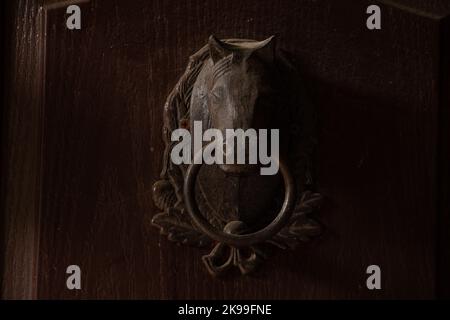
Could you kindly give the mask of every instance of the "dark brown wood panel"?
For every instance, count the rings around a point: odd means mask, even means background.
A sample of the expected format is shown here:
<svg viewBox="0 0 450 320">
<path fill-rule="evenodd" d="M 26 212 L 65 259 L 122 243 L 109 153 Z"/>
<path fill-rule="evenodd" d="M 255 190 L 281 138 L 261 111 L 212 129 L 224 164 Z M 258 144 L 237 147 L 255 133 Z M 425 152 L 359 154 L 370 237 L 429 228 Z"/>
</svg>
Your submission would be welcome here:
<svg viewBox="0 0 450 320">
<path fill-rule="evenodd" d="M 9 151 L 1 170 L 8 173 L 4 188 L 6 231 L 3 295 L 7 297 L 69 298 L 230 298 L 319 299 L 366 298 L 435 298 L 438 267 L 436 245 L 443 232 L 438 233 L 438 213 L 449 206 L 436 200 L 449 183 L 437 179 L 443 161 L 438 134 L 448 122 L 437 121 L 445 97 L 441 67 L 443 20 L 450 8 L 444 1 L 379 1 L 383 11 L 383 29 L 372 33 L 365 28 L 365 9 L 371 1 L 257 1 L 166 1 L 90 1 L 82 4 L 82 31 L 70 31 L 65 28 L 65 6 L 56 1 L 46 2 L 40 20 L 36 18 L 37 8 L 26 1 L 19 1 L 13 14 L 25 32 L 10 41 L 18 48 L 10 57 L 20 75 L 11 74 L 10 106 L 7 121 L 9 127 L 2 148 Z M 213 279 L 205 272 L 200 259 L 201 251 L 174 245 L 149 226 L 149 220 L 157 212 L 151 200 L 151 186 L 159 175 L 163 147 L 161 139 L 162 109 L 166 97 L 184 70 L 188 57 L 204 44 L 211 33 L 223 38 L 264 38 L 275 33 L 279 46 L 293 53 L 301 63 L 305 83 L 319 114 L 319 137 L 317 155 L 317 186 L 327 199 L 320 216 L 326 231 L 323 237 L 294 251 L 277 252 L 255 276 Z M 65 288 L 66 266 L 78 264 L 82 270 L 83 290 L 71 292 Z M 381 266 L 383 274 L 382 291 L 367 291 L 365 268 L 373 263 Z M 46 36 L 36 28 L 44 21 Z M 27 46 L 30 39 L 36 43 L 34 49 Z M 45 83 L 44 95 L 38 90 Z M 17 254 L 16 262 L 7 258 Z M 26 75 L 22 68 L 34 71 Z"/>
<path fill-rule="evenodd" d="M 5 1 L 3 5 L 5 10 L 5 59 L 4 63 L 5 95 L 5 107 L 2 111 L 3 115 L 2 142 L 2 192 L 1 196 L 2 230 L 2 296 L 10 298 L 31 298 L 36 296 L 37 264 L 37 257 L 39 237 L 39 201 L 40 197 L 39 178 L 41 173 L 40 169 L 41 121 L 41 98 L 43 79 L 42 58 L 40 47 L 42 33 L 41 22 L 39 15 L 40 1 Z"/>
<path fill-rule="evenodd" d="M 437 249 L 438 255 L 438 278 L 437 276 L 438 296 L 441 298 L 450 299 L 450 275 L 448 271 L 450 268 L 450 251 L 447 244 L 450 243 L 450 199 L 449 195 L 450 185 L 450 169 L 449 165 L 450 153 L 450 127 L 448 124 L 450 120 L 450 24 L 450 15 L 440 21 L 441 29 L 440 33 L 441 45 L 440 74 L 440 111 L 438 116 L 439 120 L 439 138 L 438 142 L 439 148 L 438 171 L 438 183 L 439 187 L 438 204 L 439 208 L 438 223 L 439 228 Z"/>
</svg>

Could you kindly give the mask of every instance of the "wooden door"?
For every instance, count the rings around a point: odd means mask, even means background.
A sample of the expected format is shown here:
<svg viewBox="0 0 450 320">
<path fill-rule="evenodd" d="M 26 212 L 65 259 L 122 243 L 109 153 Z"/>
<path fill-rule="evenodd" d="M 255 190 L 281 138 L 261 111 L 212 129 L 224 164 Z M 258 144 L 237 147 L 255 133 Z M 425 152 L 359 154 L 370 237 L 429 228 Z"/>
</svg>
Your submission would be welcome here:
<svg viewBox="0 0 450 320">
<path fill-rule="evenodd" d="M 2 290 L 4 298 L 82 299 L 267 299 L 434 298 L 445 294 L 449 259 L 443 244 L 448 240 L 449 206 L 445 196 L 449 179 L 445 158 L 448 154 L 448 51 L 450 7 L 446 1 L 398 0 L 394 1 L 270 0 L 227 1 L 211 0 L 99 1 L 18 0 L 6 4 L 6 36 L 5 107 L 2 152 L 3 269 Z M 157 211 L 152 200 L 152 185 L 160 175 L 163 146 L 161 134 L 164 101 L 187 65 L 188 57 L 204 45 L 211 33 L 223 38 L 264 39 L 271 35 L 277 35 L 277 45 L 298 58 L 309 95 L 318 111 L 317 188 L 327 199 L 318 217 L 326 229 L 322 237 L 293 251 L 276 251 L 255 275 L 215 279 L 205 272 L 200 258 L 204 251 L 171 243 L 148 223 Z M 66 286 L 66 267 L 75 264 L 82 269 L 82 290 L 68 290 Z M 366 8 L 373 3 L 379 4 L 382 14 L 382 30 L 368 30 Z M 66 9 L 69 4 L 78 4 L 82 13 L 82 30 L 68 30 Z M 382 290 L 367 290 L 368 265 L 379 265 L 382 272 Z"/>
</svg>

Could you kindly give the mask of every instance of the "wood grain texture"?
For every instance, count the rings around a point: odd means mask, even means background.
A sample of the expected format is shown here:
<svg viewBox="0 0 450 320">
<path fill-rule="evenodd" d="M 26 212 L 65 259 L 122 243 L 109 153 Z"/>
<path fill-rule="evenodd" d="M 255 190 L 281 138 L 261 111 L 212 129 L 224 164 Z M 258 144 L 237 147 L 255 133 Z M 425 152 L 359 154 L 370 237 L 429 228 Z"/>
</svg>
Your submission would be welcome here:
<svg viewBox="0 0 450 320">
<path fill-rule="evenodd" d="M 448 9 L 444 1 L 395 1 L 396 5 L 380 3 L 383 11 L 383 30 L 370 33 L 365 27 L 367 1 L 252 1 L 125 1 L 111 0 L 82 3 L 82 31 L 70 31 L 65 28 L 65 10 L 56 6 L 47 11 L 45 47 L 45 96 L 41 131 L 37 103 L 39 74 L 20 73 L 17 77 L 9 96 L 8 130 L 3 148 L 9 152 L 1 171 L 8 174 L 4 186 L 6 256 L 2 291 L 5 297 L 72 298 L 246 299 L 253 298 L 293 299 L 400 298 L 431 298 L 436 296 L 438 267 L 436 245 L 444 231 L 436 225 L 440 218 L 437 197 L 449 184 L 437 179 L 443 152 L 438 145 L 440 128 L 447 124 L 437 120 L 444 97 L 441 87 L 442 19 L 439 14 Z M 151 185 L 158 179 L 163 147 L 161 139 L 162 109 L 165 98 L 184 70 L 188 56 L 204 45 L 210 33 L 225 38 L 263 38 L 276 34 L 279 46 L 295 54 L 303 66 L 302 73 L 319 115 L 319 144 L 317 155 L 318 189 L 328 198 L 320 217 L 327 231 L 322 238 L 295 251 L 277 252 L 255 276 L 211 279 L 201 264 L 201 250 L 173 245 L 147 224 L 156 211 L 151 199 Z M 37 57 L 29 41 L 36 31 L 12 39 L 11 76 L 32 62 Z M 80 292 L 65 289 L 65 268 L 77 263 L 83 271 L 83 288 Z M 371 264 L 379 264 L 383 271 L 383 291 L 367 291 L 365 268 Z M 14 23 L 29 31 L 35 18 L 24 11 L 37 12 L 31 2 L 19 1 L 13 16 L 24 18 Z M 40 225 L 33 223 L 40 212 Z M 37 287 L 32 286 L 37 275 Z"/>
<path fill-rule="evenodd" d="M 3 267 L 2 272 L 2 296 L 9 298 L 31 298 L 36 296 L 37 266 L 37 258 L 39 234 L 39 225 L 38 218 L 40 194 L 39 182 L 40 172 L 40 132 L 42 80 L 42 64 L 40 48 L 40 38 L 42 34 L 39 6 L 41 1 L 18 1 L 5 3 L 6 17 L 5 21 L 7 33 L 5 61 L 6 107 L 3 111 L 2 152 L 2 191 L 1 206 L 3 231 L 2 236 Z"/>
<path fill-rule="evenodd" d="M 442 19 L 450 14 L 450 2 L 443 0 L 379 0 L 375 2 L 377 2 L 385 5 L 389 7 L 393 7 L 412 14 L 430 18 L 433 19 Z"/>
</svg>

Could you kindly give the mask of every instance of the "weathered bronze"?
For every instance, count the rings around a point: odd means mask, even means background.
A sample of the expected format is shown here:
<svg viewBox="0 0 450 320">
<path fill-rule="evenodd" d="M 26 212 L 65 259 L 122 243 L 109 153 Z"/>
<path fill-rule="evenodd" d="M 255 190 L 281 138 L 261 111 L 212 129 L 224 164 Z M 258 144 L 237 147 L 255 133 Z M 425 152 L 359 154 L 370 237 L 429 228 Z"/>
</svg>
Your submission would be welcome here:
<svg viewBox="0 0 450 320">
<path fill-rule="evenodd" d="M 276 51 L 274 37 L 261 41 L 239 39 L 219 40 L 211 35 L 208 44 L 191 57 L 187 69 L 169 96 L 164 108 L 163 138 L 165 143 L 161 179 L 154 184 L 153 191 L 154 203 L 163 211 L 153 217 L 152 223 L 172 241 L 201 247 L 212 246 L 212 251 L 202 259 L 212 275 L 220 275 L 235 265 L 243 275 L 252 272 L 267 255 L 268 244 L 275 245 L 282 249 L 293 248 L 301 241 L 306 241 L 321 233 L 321 226 L 309 216 L 320 207 L 322 196 L 313 192 L 313 174 L 312 161 L 315 137 L 314 130 L 314 113 L 303 89 L 294 59 L 287 54 Z M 254 165 L 229 164 L 211 165 L 176 165 L 170 161 L 170 153 L 174 145 L 171 139 L 171 132 L 178 128 L 190 129 L 195 121 L 202 121 L 204 128 L 228 129 L 275 128 L 280 130 L 280 174 L 273 176 L 262 176 L 255 172 Z"/>
<path fill-rule="evenodd" d="M 269 240 L 274 236 L 284 227 L 291 217 L 294 204 L 294 184 L 293 179 L 284 161 L 280 161 L 280 169 L 284 178 L 285 196 L 282 208 L 274 220 L 266 227 L 253 233 L 243 234 L 239 234 L 231 232 L 216 230 L 200 212 L 196 203 L 194 192 L 196 179 L 201 166 L 200 164 L 193 164 L 189 166 L 186 174 L 184 186 L 184 197 L 186 208 L 190 216 L 195 227 L 212 239 L 235 247 L 244 247 L 262 243 Z M 241 221 L 231 221 L 227 226 L 231 226 L 233 222 L 235 222 L 244 228 L 245 224 Z"/>
</svg>

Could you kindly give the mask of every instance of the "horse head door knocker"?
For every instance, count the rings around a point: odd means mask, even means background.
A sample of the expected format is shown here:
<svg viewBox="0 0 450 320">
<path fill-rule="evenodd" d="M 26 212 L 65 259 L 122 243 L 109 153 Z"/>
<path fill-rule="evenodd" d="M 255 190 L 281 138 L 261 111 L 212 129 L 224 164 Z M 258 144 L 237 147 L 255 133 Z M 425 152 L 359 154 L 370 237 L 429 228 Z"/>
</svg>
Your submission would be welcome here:
<svg viewBox="0 0 450 320">
<path fill-rule="evenodd" d="M 293 58 L 276 50 L 273 37 L 263 41 L 236 39 L 220 40 L 211 35 L 208 44 L 192 56 L 185 72 L 169 96 L 164 108 L 163 136 L 165 147 L 161 177 L 153 186 L 153 196 L 155 204 L 162 212 L 153 217 L 152 222 L 169 240 L 188 245 L 213 248 L 211 252 L 202 258 L 210 274 L 219 275 L 235 265 L 243 275 L 252 272 L 267 255 L 268 246 L 273 245 L 283 249 L 295 247 L 298 242 L 307 240 L 321 233 L 321 226 L 309 216 L 320 206 L 321 195 L 311 191 L 313 184 L 312 155 L 314 147 L 314 122 L 313 111 L 303 90 Z M 230 129 L 242 133 L 243 141 L 237 142 L 215 159 L 223 159 L 231 153 L 233 160 L 240 155 L 232 153 L 240 146 L 246 150 L 242 154 L 243 162 L 221 161 L 202 165 L 202 158 L 210 145 L 222 134 L 228 133 Z M 246 161 L 253 157 L 250 146 L 253 132 L 257 139 L 267 132 L 277 132 L 279 139 L 258 144 L 256 154 L 260 156 L 277 144 L 277 156 L 272 158 L 279 174 L 260 174 L 267 162 Z M 172 156 L 180 137 L 173 134 L 178 128 L 191 135 L 186 141 L 191 142 L 200 140 L 200 145 L 190 144 L 184 155 L 191 163 L 173 161 Z M 197 130 L 198 125 L 203 129 L 214 129 L 217 135 L 205 142 L 203 132 Z M 228 140 L 222 141 L 224 148 L 230 145 Z"/>
</svg>

